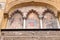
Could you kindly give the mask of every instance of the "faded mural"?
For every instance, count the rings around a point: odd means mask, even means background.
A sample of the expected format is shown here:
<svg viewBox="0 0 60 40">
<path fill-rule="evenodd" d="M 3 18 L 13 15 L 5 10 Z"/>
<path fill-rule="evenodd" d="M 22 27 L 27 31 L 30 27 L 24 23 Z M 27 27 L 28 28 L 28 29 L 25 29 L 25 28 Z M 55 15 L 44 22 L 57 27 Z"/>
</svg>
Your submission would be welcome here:
<svg viewBox="0 0 60 40">
<path fill-rule="evenodd" d="M 43 20 L 43 27 L 46 28 L 58 28 L 56 17 L 54 13 L 55 12 L 50 11 L 52 10 L 48 10 L 46 11 L 45 11 L 43 15 L 44 15 Z"/>
<path fill-rule="evenodd" d="M 58 28 L 58 22 L 57 22 L 56 14 L 54 13 L 55 12 L 45 7 L 38 7 L 37 6 L 35 7 L 35 6 L 22 7 L 22 8 L 19 8 L 15 10 L 10 16 L 8 20 L 6 29 L 23 29 L 25 27 L 25 29 L 39 29 L 40 28 L 41 29 L 41 25 L 42 25 L 42 30 L 43 28 Z M 41 21 L 40 20 L 42 20 L 42 24 L 41 24 Z M 24 22 L 24 19 L 25 19 L 25 22 Z M 24 23 L 26 23 L 24 24 Z M 25 25 L 25 26 L 24 26 Z"/>
</svg>

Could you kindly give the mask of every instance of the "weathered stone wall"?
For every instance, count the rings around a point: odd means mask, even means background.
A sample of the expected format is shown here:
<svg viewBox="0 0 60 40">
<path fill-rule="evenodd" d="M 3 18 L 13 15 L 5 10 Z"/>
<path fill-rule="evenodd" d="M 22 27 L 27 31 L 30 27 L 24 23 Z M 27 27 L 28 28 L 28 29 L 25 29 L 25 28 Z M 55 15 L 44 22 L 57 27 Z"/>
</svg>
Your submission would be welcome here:
<svg viewBox="0 0 60 40">
<path fill-rule="evenodd" d="M 60 0 L 7 0 L 6 10 L 8 10 L 15 5 L 20 3 L 31 2 L 32 1 L 37 2 L 41 2 L 46 3 L 52 5 L 58 9 L 59 10 L 60 10 L 60 6 L 59 3 L 60 5 Z"/>
<path fill-rule="evenodd" d="M 2 35 L 0 31 L 0 40 L 60 40 L 60 31 L 15 31 L 17 32 L 13 31 L 15 32 L 9 31 L 11 32 L 2 32 Z M 5 25 L 6 24 L 5 20 L 7 20 L 2 18 L 5 17 L 3 15 L 5 10 L 8 11 L 9 11 L 10 8 L 17 4 L 27 2 L 33 1 L 38 2 L 42 2 L 50 4 L 57 8 L 58 11 L 60 11 L 60 0 L 0 0 L 0 2 L 5 2 L 6 4 L 6 8 L 4 10 L 0 10 L 0 23 L 4 22 L 3 23 L 4 25 L 2 25 L 2 26 L 0 24 L 0 28 L 5 28 L 3 27 L 1 27 Z M 3 19 L 3 22 L 2 20 Z"/>
<path fill-rule="evenodd" d="M 2 24 L 1 23 L 2 23 L 3 15 L 5 9 L 5 7 L 3 7 L 4 9 L 0 8 L 0 27 L 0 29 Z M 7 4 L 6 3 L 6 0 L 0 0 L 0 3 L 5 3 L 3 5 Z"/>
<path fill-rule="evenodd" d="M 60 40 L 60 31 L 13 31 L 15 32 L 11 31 L 2 31 L 2 37 L 3 39 L 1 40 Z"/>
<path fill-rule="evenodd" d="M 14 10 L 15 5 L 22 4 L 20 3 L 32 2 L 32 1 L 36 2 L 40 2 L 45 3 L 51 5 L 55 7 L 57 11 L 60 11 L 60 0 L 0 0 L 0 2 L 4 2 L 6 4 L 5 9 L 1 10 L 0 13 L 1 14 L 0 17 L 0 24 L 1 22 L 0 28 L 3 28 L 1 29 L 5 28 L 7 21 L 7 19 L 2 18 L 4 17 L 4 13 L 8 12 L 9 10 L 13 10 L 11 8 L 13 7 Z"/>
</svg>

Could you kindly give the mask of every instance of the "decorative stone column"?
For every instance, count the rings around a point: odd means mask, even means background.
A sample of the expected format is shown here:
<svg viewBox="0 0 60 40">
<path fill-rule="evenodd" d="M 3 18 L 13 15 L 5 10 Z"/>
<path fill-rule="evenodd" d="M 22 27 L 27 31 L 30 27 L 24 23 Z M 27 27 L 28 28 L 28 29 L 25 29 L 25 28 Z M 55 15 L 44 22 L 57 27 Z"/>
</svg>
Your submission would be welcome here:
<svg viewBox="0 0 60 40">
<path fill-rule="evenodd" d="M 27 28 L 26 27 L 26 20 L 24 16 L 23 23 L 23 29 Z"/>
<path fill-rule="evenodd" d="M 57 23 L 58 28 L 60 28 L 59 26 L 59 22 L 58 17 L 56 17 Z"/>
<path fill-rule="evenodd" d="M 58 16 L 57 21 L 58 19 L 58 25 L 60 29 L 60 11 L 58 11 L 58 15 L 56 16 Z"/>
<path fill-rule="evenodd" d="M 43 28 L 42 25 L 42 16 L 39 16 L 40 20 L 40 28 L 42 29 Z"/>
</svg>

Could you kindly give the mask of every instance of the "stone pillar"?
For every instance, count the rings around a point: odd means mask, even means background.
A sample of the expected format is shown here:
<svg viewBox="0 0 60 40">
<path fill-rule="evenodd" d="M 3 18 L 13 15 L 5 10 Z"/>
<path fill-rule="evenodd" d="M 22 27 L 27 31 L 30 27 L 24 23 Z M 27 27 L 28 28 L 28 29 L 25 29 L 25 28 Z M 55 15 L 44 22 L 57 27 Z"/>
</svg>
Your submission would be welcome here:
<svg viewBox="0 0 60 40">
<path fill-rule="evenodd" d="M 59 27 L 60 29 L 60 11 L 58 11 L 58 16 L 57 14 L 58 18 L 56 19 L 58 19 Z"/>
<path fill-rule="evenodd" d="M 42 23 L 42 16 L 39 16 L 40 20 L 40 28 L 42 29 L 43 28 Z"/>
<path fill-rule="evenodd" d="M 56 17 L 58 28 L 60 28 L 58 17 L 57 19 Z"/>
<path fill-rule="evenodd" d="M 23 24 L 23 29 L 27 28 L 26 27 L 26 19 L 24 17 Z"/>
<path fill-rule="evenodd" d="M 8 14 L 6 13 L 4 13 L 4 17 L 2 21 L 2 29 L 5 29 L 7 24 L 8 16 Z"/>
<path fill-rule="evenodd" d="M 40 19 L 40 23 L 41 29 L 43 28 L 42 25 L 42 19 Z"/>
</svg>

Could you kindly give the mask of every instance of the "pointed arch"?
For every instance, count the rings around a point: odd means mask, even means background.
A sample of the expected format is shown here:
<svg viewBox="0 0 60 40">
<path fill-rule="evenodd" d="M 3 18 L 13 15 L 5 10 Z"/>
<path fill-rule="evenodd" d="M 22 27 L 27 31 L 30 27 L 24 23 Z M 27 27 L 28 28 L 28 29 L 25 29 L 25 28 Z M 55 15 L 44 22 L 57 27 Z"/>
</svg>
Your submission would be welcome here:
<svg viewBox="0 0 60 40">
<path fill-rule="evenodd" d="M 56 18 L 57 18 L 52 10 L 47 9 L 44 13 L 43 11 L 43 28 L 58 28 L 57 22 Z"/>
<path fill-rule="evenodd" d="M 21 11 L 17 10 L 15 11 L 10 15 L 9 19 L 13 17 L 15 14 L 20 14 L 23 18 L 23 15 Z"/>
<path fill-rule="evenodd" d="M 29 11 L 27 15 L 27 16 L 26 20 L 27 18 L 26 24 L 27 22 L 26 27 L 26 28 L 30 28 L 29 29 L 31 28 L 34 29 L 35 28 L 39 28 L 40 24 L 39 22 L 40 18 L 39 20 L 39 15 L 37 11 L 36 13 L 36 11 L 32 9 L 32 10 Z"/>
<path fill-rule="evenodd" d="M 52 16 L 56 18 L 54 11 L 53 11 L 49 9 L 48 9 L 44 11 L 42 15 L 43 15 L 43 19 L 44 17 L 47 13 L 54 15 Z"/>
<path fill-rule="evenodd" d="M 23 16 L 21 11 L 17 10 L 13 12 L 10 16 L 8 20 L 7 27 L 9 29 L 19 29 L 23 27 Z"/>
<path fill-rule="evenodd" d="M 28 13 L 26 18 L 28 18 L 28 16 L 32 13 L 36 14 L 39 19 L 39 15 L 37 11 L 36 13 L 36 10 L 31 9 Z"/>
</svg>

